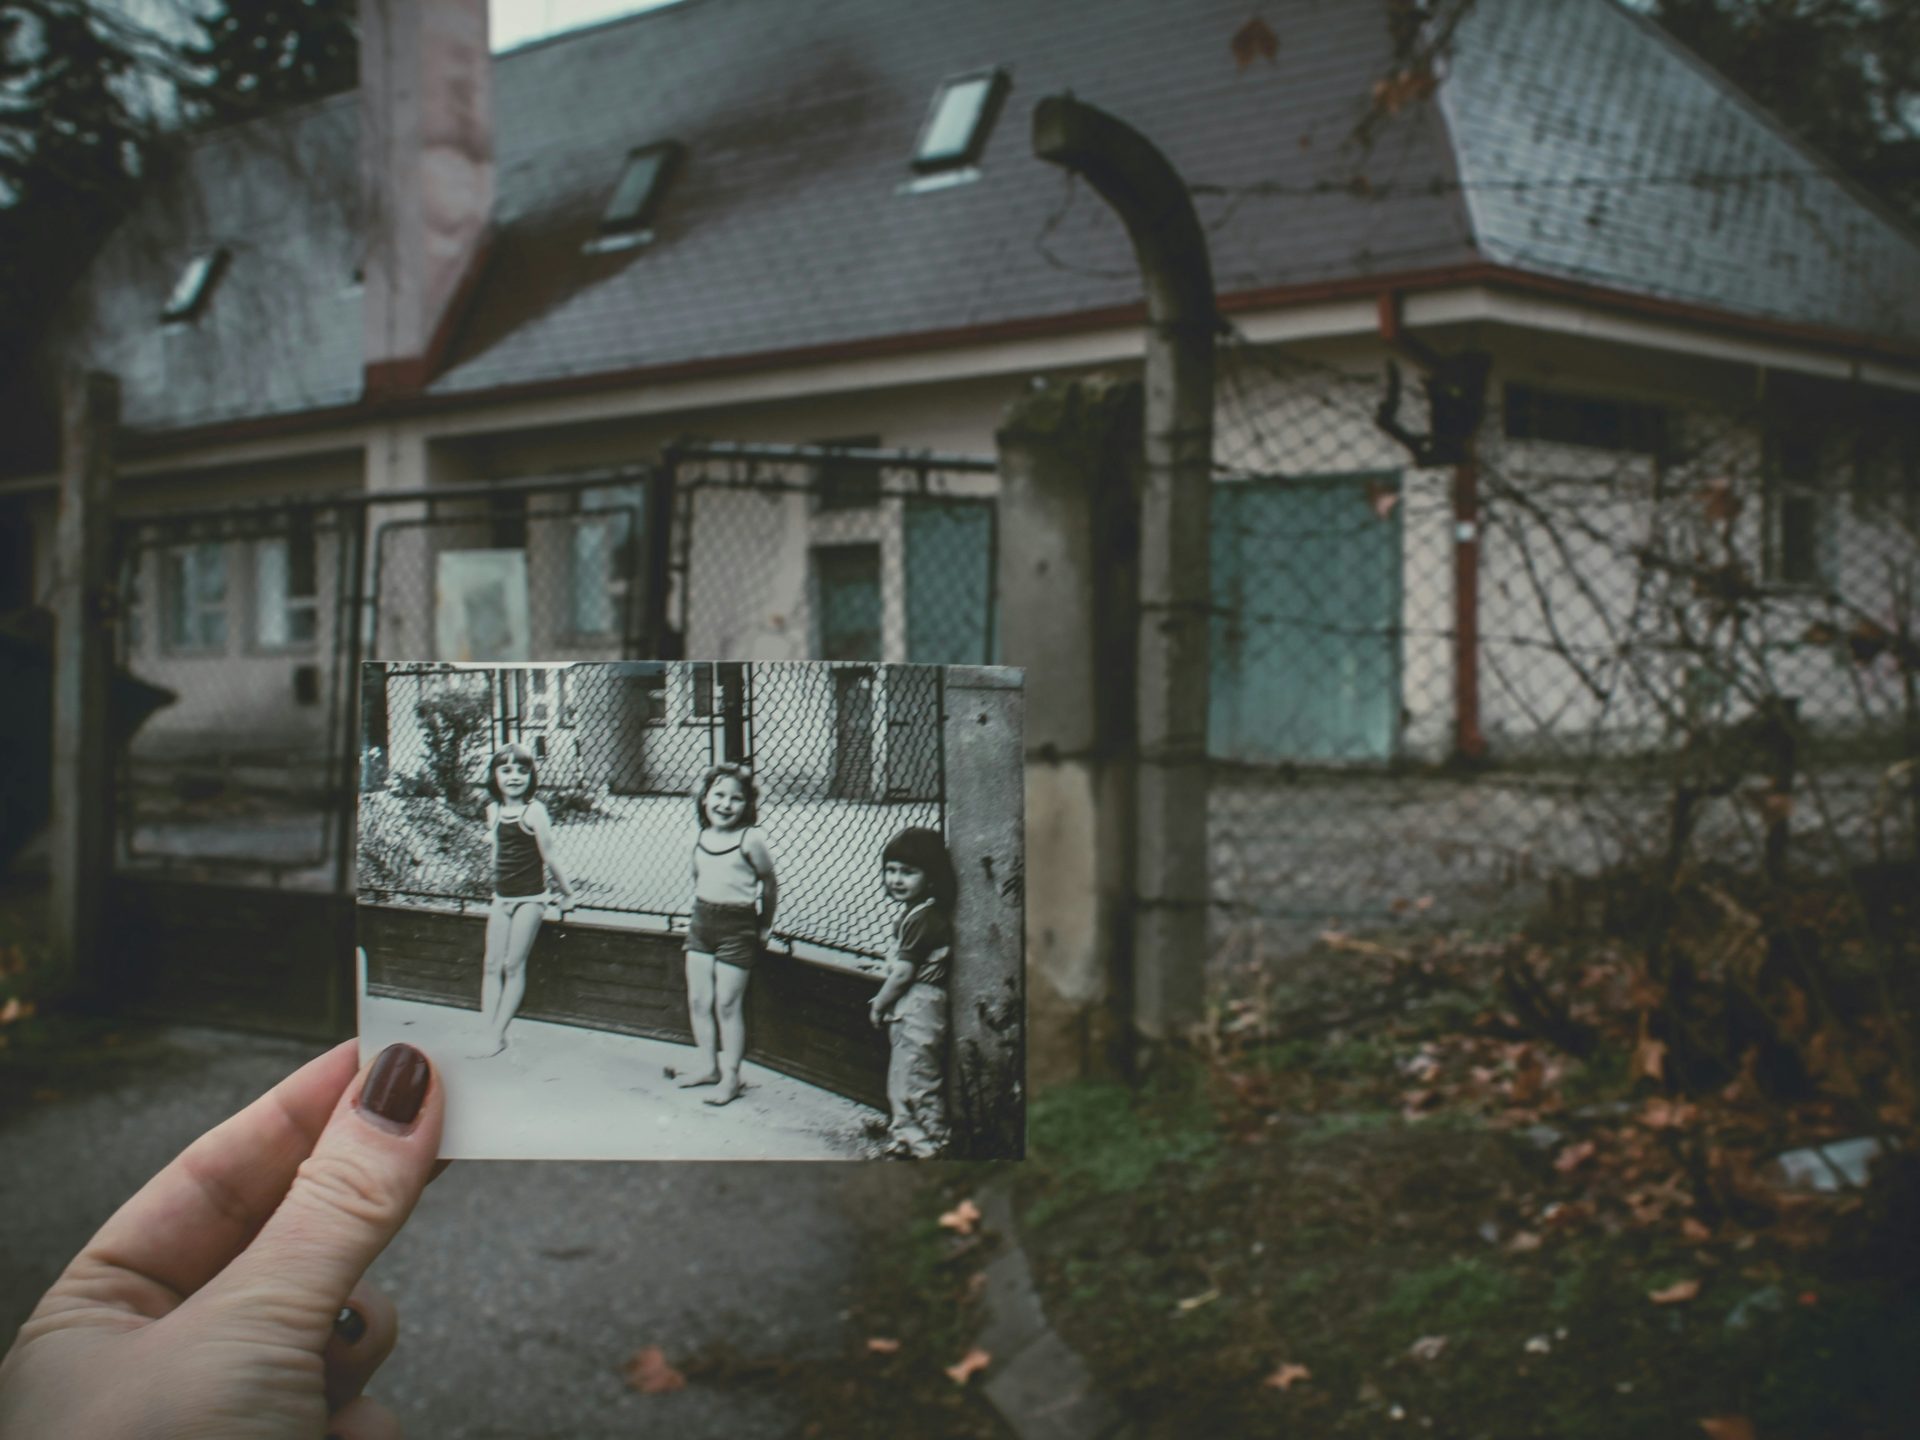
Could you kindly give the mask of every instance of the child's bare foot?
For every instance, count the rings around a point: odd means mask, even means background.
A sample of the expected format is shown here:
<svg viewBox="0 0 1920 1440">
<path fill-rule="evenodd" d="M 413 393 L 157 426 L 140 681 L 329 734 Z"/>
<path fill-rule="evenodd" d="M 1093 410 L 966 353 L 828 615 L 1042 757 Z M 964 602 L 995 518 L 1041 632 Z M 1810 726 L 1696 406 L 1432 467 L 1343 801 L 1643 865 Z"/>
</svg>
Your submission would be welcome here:
<svg viewBox="0 0 1920 1440">
<path fill-rule="evenodd" d="M 717 1084 L 721 1078 L 718 1069 L 704 1073 L 688 1072 L 676 1075 L 674 1082 L 677 1088 L 693 1088 Z"/>
<path fill-rule="evenodd" d="M 713 1106 L 724 1106 L 736 1098 L 744 1087 L 736 1074 L 725 1079 L 715 1094 L 703 1098 L 703 1103 Z"/>
</svg>

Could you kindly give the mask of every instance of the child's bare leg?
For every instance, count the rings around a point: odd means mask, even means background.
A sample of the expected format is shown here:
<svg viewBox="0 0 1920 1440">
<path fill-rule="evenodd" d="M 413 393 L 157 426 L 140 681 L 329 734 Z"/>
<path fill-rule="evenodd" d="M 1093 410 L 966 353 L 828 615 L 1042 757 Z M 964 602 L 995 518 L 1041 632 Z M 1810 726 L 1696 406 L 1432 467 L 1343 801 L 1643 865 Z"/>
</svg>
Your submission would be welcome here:
<svg viewBox="0 0 1920 1440">
<path fill-rule="evenodd" d="M 740 1068 L 743 1060 L 745 1043 L 744 1000 L 750 971 L 732 964 L 715 964 L 715 1004 L 719 1025 L 719 1087 L 713 1095 L 704 1098 L 704 1103 L 720 1106 L 731 1102 L 741 1092 Z"/>
<path fill-rule="evenodd" d="M 511 923 L 497 905 L 489 909 L 486 925 L 480 1005 L 480 1013 L 490 1032 L 498 1028 L 498 1015 L 503 986 L 503 971 Z M 498 1053 L 500 1046 L 497 1042 L 475 1059 Z"/>
<path fill-rule="evenodd" d="M 714 1007 L 715 959 L 711 954 L 689 951 L 686 956 L 686 969 L 690 1023 L 700 1062 L 695 1068 L 677 1078 L 676 1085 L 683 1089 L 716 1084 L 721 1079 L 717 1063 Z"/>
<path fill-rule="evenodd" d="M 525 904 L 516 908 L 511 918 L 502 966 L 501 989 L 493 1022 L 497 1048 L 505 1048 L 506 1032 L 522 1001 L 525 989 L 527 960 L 542 922 L 542 908 L 535 904 Z"/>
</svg>

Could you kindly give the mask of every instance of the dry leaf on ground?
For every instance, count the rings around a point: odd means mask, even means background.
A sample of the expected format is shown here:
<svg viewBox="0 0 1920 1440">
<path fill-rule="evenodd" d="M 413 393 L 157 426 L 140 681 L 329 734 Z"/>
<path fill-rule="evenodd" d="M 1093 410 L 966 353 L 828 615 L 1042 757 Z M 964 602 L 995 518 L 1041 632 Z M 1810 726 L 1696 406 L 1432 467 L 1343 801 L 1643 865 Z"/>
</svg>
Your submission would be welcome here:
<svg viewBox="0 0 1920 1440">
<path fill-rule="evenodd" d="M 1648 1292 L 1648 1297 L 1654 1304 L 1669 1304 L 1680 1303 L 1692 1300 L 1699 1294 L 1701 1283 L 1698 1279 L 1684 1279 L 1662 1289 Z"/>
<path fill-rule="evenodd" d="M 1587 1140 L 1569 1146 L 1562 1150 L 1553 1163 L 1556 1170 L 1562 1173 L 1569 1173 L 1584 1163 L 1593 1156 L 1596 1150 L 1595 1142 Z"/>
<path fill-rule="evenodd" d="M 1756 1430 L 1751 1420 L 1743 1416 L 1706 1417 L 1699 1421 L 1700 1427 L 1711 1440 L 1756 1440 Z"/>
<path fill-rule="evenodd" d="M 942 1227 L 950 1229 L 963 1236 L 972 1234 L 981 1217 L 981 1212 L 972 1200 L 969 1198 L 961 1200 L 957 1206 L 941 1215 L 938 1222 Z"/>
<path fill-rule="evenodd" d="M 680 1390 L 686 1386 L 685 1376 L 668 1363 L 661 1348 L 657 1346 L 647 1346 L 637 1351 L 629 1358 L 624 1371 L 624 1379 L 629 1388 L 643 1394 L 660 1394 Z"/>
<path fill-rule="evenodd" d="M 1419 1338 L 1409 1347 L 1409 1353 L 1412 1358 L 1430 1362 L 1438 1359 L 1446 1350 L 1448 1343 L 1448 1337 L 1441 1335 L 1432 1335 Z"/>
<path fill-rule="evenodd" d="M 1287 1362 L 1279 1365 L 1276 1370 L 1267 1376 L 1262 1382 L 1266 1387 L 1284 1390 L 1291 1388 L 1294 1384 L 1311 1379 L 1311 1372 L 1308 1366 Z"/>
<path fill-rule="evenodd" d="M 867 1338 L 866 1348 L 869 1353 L 879 1355 L 891 1355 L 897 1353 L 901 1348 L 901 1342 L 898 1338 L 876 1336 Z"/>
<path fill-rule="evenodd" d="M 990 1365 L 992 1356 L 986 1350 L 975 1347 L 953 1365 L 945 1367 L 946 1373 L 954 1383 L 964 1385 L 974 1375 Z"/>
<path fill-rule="evenodd" d="M 1217 1287 L 1212 1287 L 1197 1294 L 1180 1299 L 1176 1302 L 1178 1312 L 1185 1313 L 1198 1309 L 1219 1299 L 1221 1294 Z"/>
</svg>

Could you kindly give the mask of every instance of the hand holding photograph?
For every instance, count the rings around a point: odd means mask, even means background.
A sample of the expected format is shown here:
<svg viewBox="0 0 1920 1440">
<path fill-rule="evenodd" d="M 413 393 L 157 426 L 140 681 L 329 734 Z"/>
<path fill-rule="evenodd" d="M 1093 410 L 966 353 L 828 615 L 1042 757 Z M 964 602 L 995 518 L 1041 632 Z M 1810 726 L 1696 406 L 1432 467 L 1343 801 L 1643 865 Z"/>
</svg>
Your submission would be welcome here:
<svg viewBox="0 0 1920 1440">
<path fill-rule="evenodd" d="M 1016 1158 L 1024 1152 L 1023 700 L 1020 672 L 996 667 L 678 661 L 484 666 L 390 662 L 366 666 L 358 836 L 359 1010 L 363 1054 L 402 1039 L 425 1052 L 447 1079 L 446 1158 L 667 1159 Z"/>
</svg>

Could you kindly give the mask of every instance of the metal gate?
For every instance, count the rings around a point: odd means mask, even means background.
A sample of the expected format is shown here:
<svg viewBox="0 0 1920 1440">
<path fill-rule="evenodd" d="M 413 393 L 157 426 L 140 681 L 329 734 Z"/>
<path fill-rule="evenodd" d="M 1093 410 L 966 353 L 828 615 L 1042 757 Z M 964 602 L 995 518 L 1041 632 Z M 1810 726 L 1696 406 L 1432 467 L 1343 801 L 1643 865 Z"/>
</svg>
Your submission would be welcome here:
<svg viewBox="0 0 1920 1440">
<path fill-rule="evenodd" d="M 359 691 L 360 661 L 384 654 L 435 658 L 444 642 L 468 647 L 458 658 L 628 659 L 664 644 L 666 499 L 651 470 L 640 468 L 408 492 L 336 495 L 126 517 L 116 525 L 120 661 L 133 675 L 170 690 L 174 701 L 150 718 L 118 761 L 110 934 L 141 937 L 109 958 L 115 992 L 130 1009 L 312 1035 L 350 1031 L 355 801 L 368 763 L 359 735 L 384 723 L 384 713 Z"/>
</svg>

